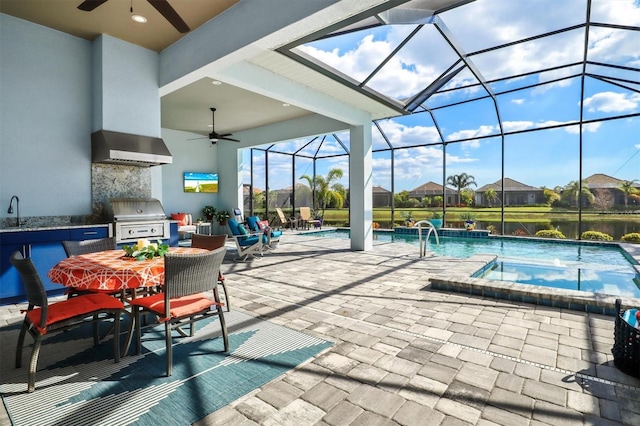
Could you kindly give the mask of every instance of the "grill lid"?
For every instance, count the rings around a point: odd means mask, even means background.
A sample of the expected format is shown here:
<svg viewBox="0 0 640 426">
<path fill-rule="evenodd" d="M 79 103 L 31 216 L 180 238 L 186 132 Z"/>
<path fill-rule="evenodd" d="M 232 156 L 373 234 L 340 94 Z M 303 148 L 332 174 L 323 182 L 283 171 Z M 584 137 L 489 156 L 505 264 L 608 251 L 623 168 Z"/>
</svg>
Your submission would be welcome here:
<svg viewBox="0 0 640 426">
<path fill-rule="evenodd" d="M 135 198 L 120 198 L 108 200 L 111 208 L 111 213 L 114 221 L 140 221 L 167 220 L 164 210 L 159 200 L 152 198 L 143 199 Z"/>
</svg>

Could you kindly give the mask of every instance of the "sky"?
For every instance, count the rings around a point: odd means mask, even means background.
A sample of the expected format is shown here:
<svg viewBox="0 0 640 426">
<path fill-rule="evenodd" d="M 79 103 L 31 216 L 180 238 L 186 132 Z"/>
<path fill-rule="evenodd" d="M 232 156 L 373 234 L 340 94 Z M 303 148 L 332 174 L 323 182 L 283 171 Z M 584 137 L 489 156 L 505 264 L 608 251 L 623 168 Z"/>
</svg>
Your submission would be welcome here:
<svg viewBox="0 0 640 426">
<path fill-rule="evenodd" d="M 583 179 L 599 172 L 623 180 L 640 180 L 640 117 L 606 120 L 612 117 L 640 113 L 640 33 L 624 27 L 640 27 L 640 0 L 592 0 L 591 23 L 616 24 L 618 29 L 591 25 L 587 34 L 584 26 L 563 32 L 558 30 L 585 23 L 587 0 L 561 0 L 533 0 L 478 0 L 437 16 L 438 27 L 451 34 L 460 52 L 466 54 L 484 81 L 500 80 L 487 85 L 497 99 L 495 103 L 470 70 L 465 68 L 444 85 L 442 92 L 432 96 L 422 105 L 431 110 L 445 141 L 449 142 L 444 153 L 439 132 L 430 113 L 421 108 L 411 115 L 379 120 L 378 124 L 394 147 L 423 146 L 396 150 L 394 158 L 395 191 L 410 190 L 430 181 L 442 184 L 443 176 L 465 173 L 473 176 L 478 187 L 501 180 L 502 167 L 499 113 L 504 132 L 538 129 L 543 130 L 507 135 L 504 141 L 504 176 L 528 185 L 554 188 L 579 179 L 581 166 Z M 403 100 L 417 94 L 453 65 L 459 57 L 434 25 L 424 25 L 416 34 L 368 83 L 369 87 L 394 99 Z M 300 50 L 361 82 L 416 28 L 415 23 L 385 26 L 305 44 Z M 325 136 L 318 156 L 329 156 L 346 152 L 332 134 L 285 142 L 277 145 L 278 151 L 293 152 L 308 144 L 301 152 L 312 156 Z M 389 151 L 381 152 L 387 145 L 377 128 L 373 125 L 373 185 L 391 189 L 391 157 Z M 280 189 L 292 186 L 290 155 L 269 155 L 269 189 Z M 324 176 L 330 168 L 341 168 L 345 175 L 339 182 L 348 187 L 348 157 L 342 156 L 317 160 L 316 172 Z M 301 175 L 313 175 L 313 162 L 298 157 L 294 176 L 297 184 Z M 254 159 L 254 177 L 264 176 L 264 155 L 260 153 Z M 586 35 L 588 39 L 586 78 L 571 77 L 582 72 Z M 335 136 L 348 148 L 350 134 L 343 132 Z M 582 163 L 580 159 L 580 129 L 578 125 L 581 115 L 585 123 L 582 128 Z M 253 180 L 256 188 L 265 189 L 264 177 Z M 475 101 L 447 107 L 442 107 L 468 98 Z M 559 66 L 565 67 L 541 73 L 541 69 Z M 528 40 L 522 44 L 507 45 L 516 40 Z M 503 45 L 500 49 L 489 51 L 484 49 Z M 249 183 L 248 170 L 245 170 L 245 183 Z M 615 64 L 618 69 L 598 64 Z M 579 102 L 584 91 L 582 112 Z M 555 31 L 553 35 L 537 37 Z M 547 84 L 529 87 L 542 82 Z"/>
</svg>

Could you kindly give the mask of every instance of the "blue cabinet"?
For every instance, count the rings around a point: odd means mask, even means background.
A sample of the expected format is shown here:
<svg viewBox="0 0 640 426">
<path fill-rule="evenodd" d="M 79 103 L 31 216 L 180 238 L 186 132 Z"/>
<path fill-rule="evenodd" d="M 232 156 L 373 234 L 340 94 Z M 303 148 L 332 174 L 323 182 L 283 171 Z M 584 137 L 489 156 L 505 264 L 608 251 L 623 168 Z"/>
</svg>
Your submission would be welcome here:
<svg viewBox="0 0 640 426">
<path fill-rule="evenodd" d="M 173 247 L 177 247 L 179 244 L 178 223 L 176 222 L 171 222 L 170 225 L 170 236 L 169 245 Z"/>
<path fill-rule="evenodd" d="M 25 292 L 19 275 L 15 269 L 10 263 L 9 258 L 15 251 L 19 251 L 26 257 L 30 257 L 33 261 L 47 292 L 54 294 L 62 293 L 66 289 L 62 285 L 51 282 L 47 276 L 50 269 L 67 256 L 61 242 L 65 240 L 79 240 L 100 238 L 108 236 L 108 227 L 99 227 L 25 231 L 0 233 L 0 298 L 2 302 L 24 300 Z"/>
</svg>

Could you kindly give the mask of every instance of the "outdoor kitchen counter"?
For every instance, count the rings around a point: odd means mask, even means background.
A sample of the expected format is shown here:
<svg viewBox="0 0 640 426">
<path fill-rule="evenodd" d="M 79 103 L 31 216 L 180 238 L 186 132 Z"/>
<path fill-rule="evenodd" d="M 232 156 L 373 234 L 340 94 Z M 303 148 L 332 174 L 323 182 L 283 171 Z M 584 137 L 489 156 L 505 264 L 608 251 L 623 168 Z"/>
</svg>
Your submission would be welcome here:
<svg viewBox="0 0 640 426">
<path fill-rule="evenodd" d="M 8 260 L 15 251 L 21 252 L 23 256 L 31 258 L 43 282 L 46 291 L 60 293 L 64 291 L 64 287 L 50 281 L 46 276 L 49 270 L 61 260 L 67 257 L 61 242 L 67 240 L 78 241 L 108 237 L 111 229 L 109 224 L 65 224 L 61 221 L 53 222 L 47 226 L 36 226 L 38 222 L 19 227 L 5 227 L 0 229 L 0 275 L 2 279 L 0 283 L 0 298 L 3 302 L 18 301 L 25 299 L 25 291 L 18 272 Z"/>
</svg>

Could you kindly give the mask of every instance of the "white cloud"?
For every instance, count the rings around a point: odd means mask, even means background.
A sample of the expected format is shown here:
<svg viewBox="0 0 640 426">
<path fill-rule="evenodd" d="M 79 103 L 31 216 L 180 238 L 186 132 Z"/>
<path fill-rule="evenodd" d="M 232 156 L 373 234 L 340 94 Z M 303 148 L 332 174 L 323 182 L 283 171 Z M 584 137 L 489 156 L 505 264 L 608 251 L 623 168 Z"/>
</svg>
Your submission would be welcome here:
<svg viewBox="0 0 640 426">
<path fill-rule="evenodd" d="M 534 127 L 534 123 L 531 121 L 506 121 L 504 122 L 503 123 L 503 128 L 505 132 L 509 132 L 529 129 Z"/>
<path fill-rule="evenodd" d="M 407 126 L 392 120 L 386 120 L 378 122 L 378 123 L 393 146 L 405 146 L 429 143 L 440 142 L 440 138 L 436 128 L 432 126 Z"/>
<path fill-rule="evenodd" d="M 522 105 L 525 101 L 526 100 L 519 98 L 521 99 L 512 99 L 511 102 L 517 105 Z"/>
<path fill-rule="evenodd" d="M 635 110 L 640 102 L 640 95 L 636 94 L 632 95 L 621 93 L 609 92 L 600 92 L 584 100 L 584 106 L 587 107 L 590 112 L 600 111 L 601 112 L 622 112 Z"/>
<path fill-rule="evenodd" d="M 461 130 L 450 134 L 445 138 L 450 141 L 472 138 L 482 136 L 487 136 L 496 133 L 495 127 L 490 125 L 483 125 L 476 129 Z"/>
<path fill-rule="evenodd" d="M 585 133 L 589 132 L 590 133 L 595 133 L 600 127 L 602 123 L 601 122 L 598 122 L 594 123 L 587 123 L 583 124 L 582 128 L 582 132 Z M 578 124 L 573 126 L 568 126 L 564 128 L 567 133 L 572 134 L 578 134 L 579 132 L 579 128 Z"/>
</svg>

